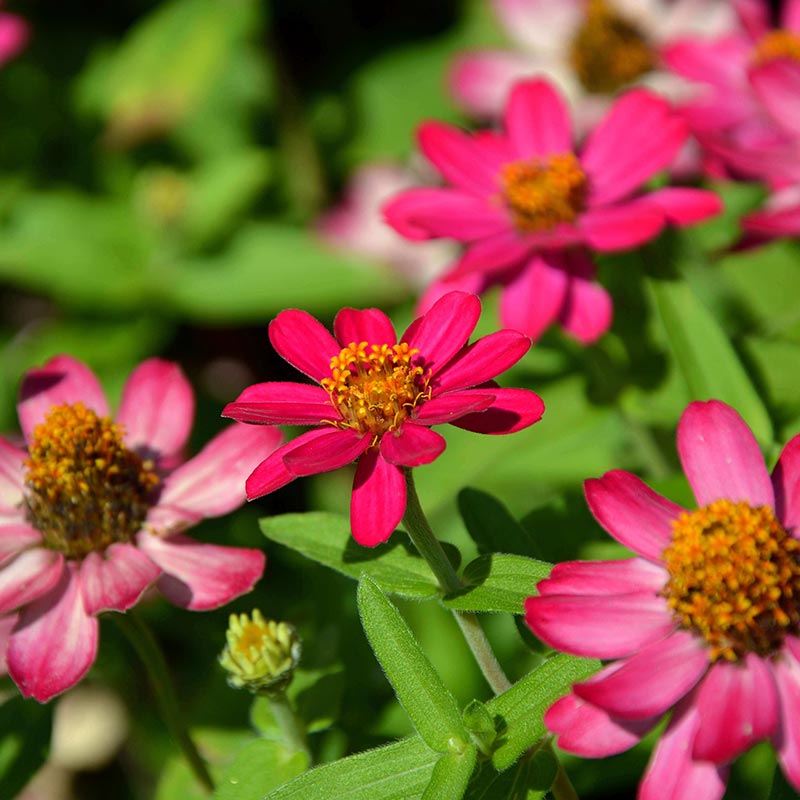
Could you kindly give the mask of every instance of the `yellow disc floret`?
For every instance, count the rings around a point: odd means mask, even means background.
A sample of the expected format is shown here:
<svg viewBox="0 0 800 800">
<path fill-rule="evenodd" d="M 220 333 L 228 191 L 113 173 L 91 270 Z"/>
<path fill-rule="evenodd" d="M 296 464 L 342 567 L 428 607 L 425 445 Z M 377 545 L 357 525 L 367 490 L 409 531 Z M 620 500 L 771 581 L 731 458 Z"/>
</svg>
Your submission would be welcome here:
<svg viewBox="0 0 800 800">
<path fill-rule="evenodd" d="M 515 227 L 521 232 L 532 232 L 550 230 L 560 223 L 573 223 L 585 207 L 587 180 L 576 156 L 572 153 L 562 153 L 543 159 L 515 162 L 504 165 L 501 172 L 501 181 L 503 188 L 503 200 L 511 212 Z"/>
<path fill-rule="evenodd" d="M 34 430 L 26 467 L 26 498 L 30 522 L 43 534 L 46 546 L 59 551 L 71 558 L 80 558 L 92 551 L 104 549 L 113 543 L 130 541 L 141 527 L 151 503 L 153 491 L 160 481 L 151 463 L 127 448 L 123 441 L 123 428 L 106 417 L 101 417 L 81 403 L 54 406 Z"/>
<path fill-rule="evenodd" d="M 797 634 L 800 629 L 800 543 L 781 527 L 771 508 L 722 499 L 692 512 L 684 512 L 673 524 L 672 543 L 662 555 L 670 576 L 664 590 L 668 602 L 682 626 L 699 634 L 708 642 L 711 659 L 737 660 L 751 652 L 765 657 L 779 650 L 787 634 Z"/>
<path fill-rule="evenodd" d="M 655 55 L 645 36 L 636 26 L 612 10 L 605 0 L 588 0 L 586 14 L 571 43 L 570 61 L 584 88 L 591 93 L 612 94 L 631 83 L 655 67 Z"/>
<path fill-rule="evenodd" d="M 332 377 L 323 379 L 321 383 L 328 393 L 340 416 L 337 426 L 372 435 L 376 440 L 388 431 L 397 429 L 419 403 L 430 395 L 424 368 L 417 363 L 418 350 L 409 348 L 407 343 L 392 345 L 371 345 L 366 342 L 352 342 L 330 361 Z"/>
<path fill-rule="evenodd" d="M 753 51 L 752 60 L 757 66 L 775 60 L 784 58 L 800 62 L 800 35 L 787 30 L 779 29 L 765 34 L 758 43 Z"/>
</svg>

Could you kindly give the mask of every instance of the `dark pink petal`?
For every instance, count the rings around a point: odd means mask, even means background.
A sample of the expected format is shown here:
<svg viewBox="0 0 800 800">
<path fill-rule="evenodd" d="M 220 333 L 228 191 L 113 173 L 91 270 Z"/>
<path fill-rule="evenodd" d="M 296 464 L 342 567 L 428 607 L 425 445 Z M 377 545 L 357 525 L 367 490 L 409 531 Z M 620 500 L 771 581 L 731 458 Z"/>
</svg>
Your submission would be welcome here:
<svg viewBox="0 0 800 800">
<path fill-rule="evenodd" d="M 757 41 L 770 30 L 771 24 L 769 7 L 760 0 L 733 0 L 733 6 L 741 24 L 753 40 Z"/>
<path fill-rule="evenodd" d="M 786 635 L 784 641 L 784 645 L 793 658 L 800 663 L 800 638 L 792 635 Z"/>
<path fill-rule="evenodd" d="M 730 762 L 762 739 L 766 739 L 775 733 L 780 719 L 776 687 L 770 666 L 754 653 L 748 653 L 744 662 L 732 663 L 721 661 L 714 664 L 698 691 L 696 708 L 701 722 L 694 743 L 692 757 L 699 760 L 722 764 Z"/>
<path fill-rule="evenodd" d="M 549 82 L 539 79 L 516 84 L 512 90 L 504 115 L 504 126 L 519 159 L 528 159 L 569 152 L 573 149 L 571 123 L 566 103 Z"/>
<path fill-rule="evenodd" d="M 631 593 L 626 595 L 601 596 L 549 595 L 528 598 L 526 602 L 526 621 L 536 635 L 554 648 L 578 655 L 608 659 L 627 657 L 647 646 L 663 639 L 675 629 L 675 623 L 665 600 L 648 593 Z"/>
<path fill-rule="evenodd" d="M 166 477 L 157 505 L 148 514 L 148 524 L 161 532 L 186 527 L 205 517 L 214 517 L 229 513 L 245 501 L 245 480 L 259 462 L 276 449 L 282 440 L 280 430 L 234 424 L 217 435 L 195 456 Z"/>
<path fill-rule="evenodd" d="M 83 606 L 86 613 L 91 616 L 107 610 L 124 611 L 136 604 L 149 585 L 161 574 L 161 570 L 143 552 L 133 545 L 121 542 L 113 544 L 102 553 L 95 551 L 87 555 L 80 564 L 79 571 Z"/>
<path fill-rule="evenodd" d="M 781 17 L 782 27 L 796 34 L 800 34 L 800 0 L 788 0 L 784 3 Z"/>
<path fill-rule="evenodd" d="M 478 433 L 493 435 L 503 435 L 517 432 L 539 421 L 545 410 L 543 401 L 537 394 L 529 390 L 513 388 L 490 389 L 495 398 L 492 405 L 480 413 L 463 415 L 451 423 L 457 427 Z"/>
<path fill-rule="evenodd" d="M 385 461 L 376 449 L 368 450 L 360 459 L 354 478 L 350 512 L 351 528 L 354 539 L 361 545 L 373 547 L 387 540 L 399 524 L 405 512 L 406 504 L 406 484 L 402 469 Z"/>
<path fill-rule="evenodd" d="M 742 226 L 748 233 L 765 236 L 768 238 L 786 236 L 800 236 L 800 204 L 792 207 L 777 209 L 764 209 L 742 217 Z"/>
<path fill-rule="evenodd" d="M 663 210 L 640 200 L 615 206 L 591 208 L 581 216 L 578 223 L 588 245 L 601 252 L 610 252 L 628 249 L 642 244 L 652 239 L 660 233 L 666 222 Z"/>
<path fill-rule="evenodd" d="M 338 469 L 356 460 L 371 443 L 371 437 L 351 429 L 341 429 L 334 427 L 326 427 L 313 432 L 316 436 L 307 438 L 305 442 L 285 454 L 283 460 L 289 472 L 296 476 L 305 476 Z"/>
<path fill-rule="evenodd" d="M 734 409 L 722 402 L 713 400 L 705 402 L 692 402 L 683 413 L 677 431 L 678 452 L 687 478 L 699 505 L 704 506 L 718 499 L 747 502 L 753 505 L 774 506 L 774 495 L 771 482 L 760 449 L 749 427 Z"/>
<path fill-rule="evenodd" d="M 800 104 L 797 100 L 800 96 L 800 62 L 785 58 L 771 61 L 750 71 L 750 79 L 757 96 L 772 117 L 790 136 L 800 137 Z"/>
<path fill-rule="evenodd" d="M 442 296 L 420 320 L 409 337 L 408 330 L 400 340 L 408 343 L 410 347 L 419 349 L 425 368 L 430 370 L 434 376 L 447 365 L 466 343 L 478 322 L 481 310 L 480 300 L 476 296 L 462 292 L 451 292 Z"/>
<path fill-rule="evenodd" d="M 449 274 L 447 279 L 460 279 L 476 272 L 485 273 L 486 277 L 501 273 L 526 257 L 534 247 L 529 239 L 519 234 L 513 228 L 509 230 L 470 244 L 460 259 Z"/>
<path fill-rule="evenodd" d="M 0 524 L 0 565 L 19 552 L 42 543 L 43 539 L 41 532 L 24 522 L 15 522 L 8 524 Z"/>
<path fill-rule="evenodd" d="M 35 548 L 21 552 L 12 560 L 6 562 L 0 569 L 0 613 L 6 613 L 33 601 L 48 592 L 58 581 L 64 569 L 64 556 L 60 553 L 42 548 Z"/>
<path fill-rule="evenodd" d="M 360 343 L 365 341 L 371 344 L 383 345 L 381 344 L 394 345 L 398 340 L 392 323 L 385 313 L 375 308 L 361 310 L 352 308 L 343 308 L 338 312 L 334 321 L 334 335 L 343 348 L 352 343 Z"/>
<path fill-rule="evenodd" d="M 35 425 L 41 422 L 54 405 L 82 403 L 100 416 L 107 416 L 109 411 L 103 390 L 94 374 L 85 364 L 67 355 L 59 355 L 48 360 L 43 367 L 30 370 L 26 373 L 21 387 L 18 405 L 19 420 L 26 441 L 30 442 Z"/>
<path fill-rule="evenodd" d="M 438 396 L 424 402 L 417 406 L 412 417 L 416 422 L 429 426 L 439 424 L 450 423 L 462 416 L 484 410 L 491 406 L 495 398 L 490 390 L 479 390 L 462 390 Z"/>
<path fill-rule="evenodd" d="M 8 671 L 6 660 L 6 654 L 8 642 L 11 633 L 18 620 L 18 614 L 7 614 L 0 617 L 0 676 L 6 675 Z"/>
<path fill-rule="evenodd" d="M 247 499 L 252 500 L 272 492 L 294 480 L 298 476 L 288 470 L 284 462 L 284 457 L 295 449 L 304 445 L 307 441 L 312 440 L 320 434 L 320 430 L 313 430 L 301 435 L 274 451 L 256 467 L 247 479 L 245 485 Z"/>
<path fill-rule="evenodd" d="M 555 565 L 549 577 L 539 582 L 537 588 L 538 594 L 610 595 L 637 592 L 646 592 L 659 593 L 669 577 L 667 571 L 661 567 L 639 558 L 634 558 L 616 561 L 579 561 L 563 562 Z"/>
<path fill-rule="evenodd" d="M 706 761 L 696 761 L 691 758 L 692 745 L 700 723 L 698 711 L 692 704 L 690 696 L 680 704 L 655 749 L 640 787 L 637 800 L 720 800 L 725 792 L 728 770 Z"/>
<path fill-rule="evenodd" d="M 30 34 L 28 23 L 20 17 L 12 14 L 0 13 L 0 64 L 4 63 L 18 54 L 27 44 Z"/>
<path fill-rule="evenodd" d="M 637 744 L 646 733 L 655 726 L 659 718 L 655 717 L 648 720 L 624 720 L 612 719 L 606 712 L 587 703 L 573 694 L 569 694 L 556 702 L 544 715 L 544 722 L 548 729 L 558 735 L 558 745 L 561 749 L 588 758 L 601 758 L 625 751 Z"/>
<path fill-rule="evenodd" d="M 639 720 L 661 715 L 691 690 L 709 668 L 708 654 L 702 639 L 687 631 L 680 630 L 663 640 L 648 646 L 623 663 L 616 662 L 611 671 L 605 670 L 585 682 L 577 684 L 572 689 L 577 696 L 609 713 L 612 717 Z"/>
<path fill-rule="evenodd" d="M 124 387 L 117 421 L 125 425 L 125 440 L 128 447 L 156 456 L 171 456 L 179 453 L 186 444 L 192 427 L 195 407 L 193 391 L 179 365 L 156 358 L 143 361 L 131 374 Z"/>
<path fill-rule="evenodd" d="M 82 679 L 95 660 L 98 636 L 97 618 L 87 615 L 82 605 L 77 564 L 69 561 L 63 571 L 59 582 L 46 594 L 21 610 L 18 622 L 9 639 L 7 658 L 9 673 L 23 695 L 44 702 L 72 687 Z"/>
<path fill-rule="evenodd" d="M 777 516 L 784 528 L 800 532 L 800 435 L 796 435 L 786 444 L 774 469 L 771 477 L 775 496 L 775 507 Z"/>
<path fill-rule="evenodd" d="M 24 475 L 24 461 L 28 453 L 0 436 L 0 514 L 11 515 L 20 512 L 20 508 L 23 501 Z"/>
<path fill-rule="evenodd" d="M 381 455 L 390 465 L 414 467 L 430 463 L 436 459 L 445 449 L 446 443 L 441 435 L 422 425 L 407 421 L 401 427 L 398 435 L 392 432 L 385 434 L 382 438 L 380 448 Z"/>
<path fill-rule="evenodd" d="M 722 201 L 716 193 L 701 189 L 682 187 L 668 187 L 646 194 L 641 201 L 655 205 L 664 215 L 668 223 L 681 226 L 693 224 L 707 219 L 720 213 L 723 208 Z"/>
<path fill-rule="evenodd" d="M 797 723 L 800 718 L 800 662 L 790 656 L 776 659 L 772 667 L 780 702 L 780 725 L 772 739 L 784 774 L 796 790 L 800 791 L 800 727 Z"/>
<path fill-rule="evenodd" d="M 287 309 L 279 313 L 269 326 L 269 338 L 274 348 L 286 361 L 317 382 L 331 374 L 330 363 L 332 358 L 339 355 L 341 347 L 331 333 L 317 320 L 307 312 L 295 309 Z"/>
<path fill-rule="evenodd" d="M 161 537 L 142 531 L 137 536 L 138 545 L 165 573 L 157 582 L 158 589 L 175 605 L 193 610 L 207 610 L 216 608 L 251 590 L 263 573 L 265 565 L 265 556 L 260 550 L 220 546 L 198 542 L 180 534 Z"/>
<path fill-rule="evenodd" d="M 665 168 L 671 163 L 686 139 L 687 131 L 685 122 L 673 112 L 666 100 L 646 90 L 638 89 L 629 92 L 616 101 L 606 116 L 591 134 L 581 157 L 581 162 L 589 177 L 591 189 L 590 202 L 591 206 L 608 204 L 628 195 L 660 170 Z"/>
<path fill-rule="evenodd" d="M 530 349 L 531 343 L 529 338 L 516 330 L 500 330 L 486 336 L 463 348 L 436 376 L 434 394 L 439 394 L 476 386 L 492 379 L 518 362 Z"/>
<path fill-rule="evenodd" d="M 483 293 L 490 283 L 479 273 L 474 272 L 454 279 L 446 275 L 430 284 L 418 301 L 415 310 L 417 314 L 423 315 L 444 295 L 452 291 L 461 291 L 471 294 L 479 295 Z M 410 328 L 406 331 L 406 335 L 411 335 Z"/>
<path fill-rule="evenodd" d="M 221 415 L 241 422 L 266 425 L 318 425 L 326 421 L 333 421 L 339 418 L 339 414 L 334 407 L 326 390 L 317 385 L 288 382 L 266 382 L 251 386 L 244 390 L 235 401 L 225 406 Z"/>
<path fill-rule="evenodd" d="M 584 344 L 592 344 L 609 330 L 612 322 L 613 308 L 611 297 L 603 287 L 592 279 L 577 275 L 571 275 L 564 304 L 559 315 L 559 320 L 564 329 Z"/>
<path fill-rule="evenodd" d="M 590 479 L 585 482 L 584 487 L 588 504 L 593 515 L 608 533 L 623 545 L 651 561 L 659 563 L 663 552 L 671 543 L 672 523 L 685 510 L 655 492 L 633 474 L 620 470 L 607 472 L 601 479 Z"/>
</svg>

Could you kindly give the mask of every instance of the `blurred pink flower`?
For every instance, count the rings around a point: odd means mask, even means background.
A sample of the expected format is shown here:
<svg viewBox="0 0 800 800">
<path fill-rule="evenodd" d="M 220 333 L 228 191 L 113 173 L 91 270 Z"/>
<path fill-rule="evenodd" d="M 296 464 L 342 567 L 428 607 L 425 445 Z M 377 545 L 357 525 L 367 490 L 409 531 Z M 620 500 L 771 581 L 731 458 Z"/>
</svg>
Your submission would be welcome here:
<svg viewBox="0 0 800 800">
<path fill-rule="evenodd" d="M 16 15 L 0 12 L 0 65 L 15 57 L 27 44 L 29 37 L 29 28 L 27 22 Z"/>
<path fill-rule="evenodd" d="M 174 604 L 194 610 L 213 609 L 250 590 L 263 573 L 265 560 L 262 551 L 197 543 L 179 532 L 203 519 L 229 513 L 244 501 L 244 479 L 264 452 L 279 446 L 280 433 L 234 425 L 216 436 L 198 455 L 182 464 L 181 454 L 191 430 L 195 402 L 191 388 L 178 365 L 152 358 L 135 368 L 124 388 L 116 423 L 111 421 L 106 398 L 95 376 L 84 364 L 68 356 L 58 356 L 26 374 L 17 409 L 27 449 L 0 437 L 0 614 L 0 644 L 6 655 L 8 672 L 24 694 L 43 702 L 77 684 L 95 660 L 98 634 L 97 614 L 106 611 L 124 611 L 136 604 L 152 582 Z"/>
<path fill-rule="evenodd" d="M 248 387 L 222 414 L 243 422 L 265 425 L 303 425 L 315 427 L 269 455 L 246 480 L 247 497 L 256 498 L 280 488 L 296 478 L 337 469 L 357 460 L 350 511 L 352 533 L 358 543 L 372 547 L 388 539 L 402 518 L 406 507 L 406 486 L 403 468 L 431 463 L 445 450 L 445 440 L 429 426 L 447 423 L 479 433 L 500 434 L 514 433 L 539 421 L 545 407 L 534 391 L 498 387 L 492 379 L 517 362 L 530 348 L 530 339 L 515 331 L 502 330 L 467 345 L 480 315 L 480 301 L 473 295 L 453 291 L 436 302 L 427 314 L 415 320 L 398 340 L 390 319 L 378 309 L 341 309 L 334 322 L 334 336 L 310 314 L 296 309 L 282 311 L 269 325 L 270 340 L 279 355 L 321 385 L 269 382 Z"/>
<path fill-rule="evenodd" d="M 788 442 L 770 478 L 756 440 L 740 416 L 723 402 L 690 403 L 678 425 L 678 452 L 699 508 L 689 512 L 656 493 L 630 472 L 615 471 L 585 483 L 586 498 L 596 519 L 619 542 L 634 551 L 637 557 L 620 561 L 559 563 L 526 604 L 526 622 L 543 641 L 567 652 L 611 661 L 597 675 L 578 685 L 545 713 L 545 725 L 559 736 L 559 747 L 586 757 L 603 757 L 631 748 L 672 708 L 673 714 L 657 747 L 639 790 L 639 800 L 714 800 L 724 794 L 728 764 L 760 740 L 771 739 L 787 779 L 800 789 L 800 569 L 800 435 Z"/>
<path fill-rule="evenodd" d="M 556 320 L 584 344 L 596 340 L 611 324 L 611 301 L 603 288 L 593 282 L 594 268 L 583 247 L 603 252 L 629 249 L 655 238 L 667 223 L 690 225 L 717 213 L 722 206 L 716 194 L 701 189 L 669 187 L 649 192 L 640 191 L 644 182 L 671 163 L 687 136 L 686 126 L 665 100 L 640 88 L 620 97 L 591 135 L 579 154 L 575 150 L 569 113 L 561 97 L 546 81 L 536 80 L 515 85 L 506 108 L 504 132 L 480 131 L 471 136 L 448 125 L 428 121 L 418 129 L 420 149 L 450 185 L 444 188 L 416 188 L 401 193 L 383 208 L 389 223 L 408 239 L 452 238 L 467 245 L 464 254 L 423 300 L 423 306 L 450 287 L 480 292 L 498 282 L 505 287 L 501 309 L 502 325 L 519 330 L 535 339 Z"/>
</svg>

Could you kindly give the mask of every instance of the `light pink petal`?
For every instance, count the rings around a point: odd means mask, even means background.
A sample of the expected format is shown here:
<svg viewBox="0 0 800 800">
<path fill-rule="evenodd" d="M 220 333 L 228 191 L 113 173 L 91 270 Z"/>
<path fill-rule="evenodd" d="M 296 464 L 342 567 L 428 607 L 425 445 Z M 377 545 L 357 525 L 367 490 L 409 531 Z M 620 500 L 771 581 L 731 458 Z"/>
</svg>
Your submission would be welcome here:
<svg viewBox="0 0 800 800">
<path fill-rule="evenodd" d="M 492 379 L 518 362 L 530 349 L 531 343 L 528 337 L 515 330 L 500 330 L 488 335 L 465 347 L 438 373 L 434 382 L 436 395 L 479 385 Z"/>
<path fill-rule="evenodd" d="M 728 770 L 705 761 L 696 761 L 691 758 L 692 745 L 700 722 L 697 710 L 688 697 L 675 712 L 665 732 L 658 743 L 639 789 L 638 800 L 720 800 L 725 792 Z"/>
<path fill-rule="evenodd" d="M 173 363 L 154 358 L 142 362 L 131 374 L 124 387 L 117 421 L 125 425 L 125 440 L 128 447 L 154 455 L 167 456 L 178 454 L 186 444 L 192 427 L 195 407 L 193 390 L 179 366 Z"/>
<path fill-rule="evenodd" d="M 455 392 L 438 396 L 417 406 L 412 417 L 415 421 L 428 426 L 453 422 L 454 420 L 467 414 L 481 411 L 491 406 L 495 398 L 490 390 L 460 390 Z"/>
<path fill-rule="evenodd" d="M 448 275 L 448 279 L 460 279 L 476 272 L 480 272 L 490 276 L 503 272 L 527 256 L 534 247 L 529 238 L 525 237 L 510 229 L 506 231 L 470 244 L 462 256 Z"/>
<path fill-rule="evenodd" d="M 19 620 L 9 639 L 7 658 L 9 673 L 23 695 L 44 702 L 72 687 L 82 679 L 95 660 L 98 640 L 98 619 L 86 614 L 82 604 L 76 563 L 70 562 L 63 571 L 59 582 L 45 595 L 24 608 L 20 614 Z"/>
<path fill-rule="evenodd" d="M 678 39 L 661 48 L 660 57 L 670 70 L 694 82 L 709 83 L 720 89 L 727 89 L 744 84 L 742 67 L 752 49 L 752 43 L 744 36 L 737 34 L 710 41 L 702 37 Z"/>
<path fill-rule="evenodd" d="M 787 59 L 776 59 L 753 70 L 749 76 L 758 97 L 774 120 L 791 136 L 800 137 L 800 67 L 800 62 Z"/>
<path fill-rule="evenodd" d="M 136 604 L 149 585 L 161 574 L 161 570 L 141 551 L 132 544 L 118 542 L 113 544 L 102 553 L 95 551 L 87 555 L 79 565 L 80 582 L 84 611 L 91 616 L 107 610 L 124 611 Z"/>
<path fill-rule="evenodd" d="M 493 435 L 503 435 L 517 432 L 539 421 L 544 413 L 544 403 L 537 394 L 529 390 L 513 388 L 495 388 L 490 390 L 494 396 L 493 402 L 485 411 L 462 416 L 451 422 L 457 427 L 478 433 Z"/>
<path fill-rule="evenodd" d="M 613 316 L 613 305 L 610 295 L 600 284 L 589 278 L 573 274 L 571 275 L 565 300 L 559 315 L 559 320 L 563 328 L 584 344 L 592 344 L 610 329 Z"/>
<path fill-rule="evenodd" d="M 101 416 L 107 416 L 109 411 L 103 390 L 94 374 L 85 364 L 67 355 L 59 355 L 48 360 L 43 367 L 29 370 L 23 379 L 18 406 L 19 419 L 26 441 L 30 442 L 35 425 L 44 421 L 45 417 L 54 405 L 82 403 L 88 408 Z"/>
<path fill-rule="evenodd" d="M 800 663 L 793 658 L 782 658 L 775 661 L 772 667 L 780 702 L 780 727 L 772 739 L 784 774 L 796 790 L 800 791 L 800 725 L 797 724 L 800 719 Z"/>
<path fill-rule="evenodd" d="M 6 675 L 8 670 L 6 660 L 6 654 L 9 637 L 18 619 L 18 614 L 7 614 L 0 617 L 0 676 Z"/>
<path fill-rule="evenodd" d="M 272 492 L 294 480 L 298 476 L 289 471 L 284 462 L 284 457 L 296 449 L 313 440 L 326 430 L 312 430 L 301 435 L 275 450 L 254 469 L 245 482 L 246 495 L 248 500 L 252 500 Z"/>
<path fill-rule="evenodd" d="M 665 600 L 648 593 L 631 593 L 626 595 L 601 596 L 549 595 L 528 598 L 526 602 L 526 621 L 536 635 L 554 648 L 578 655 L 608 659 L 627 657 L 647 646 L 663 639 L 675 629 L 675 623 Z"/>
<path fill-rule="evenodd" d="M 672 523 L 685 509 L 656 493 L 633 474 L 620 470 L 607 472 L 602 478 L 587 480 L 584 485 L 587 501 L 593 515 L 609 534 L 622 544 L 650 561 L 660 563 L 661 555 L 671 542 Z"/>
<path fill-rule="evenodd" d="M 444 450 L 447 445 L 443 437 L 429 428 L 412 422 L 407 422 L 400 428 L 399 435 L 392 433 L 385 434 L 382 438 L 380 448 L 381 455 L 390 465 L 414 467 L 433 462 Z"/>
<path fill-rule="evenodd" d="M 665 100 L 645 90 L 632 90 L 616 101 L 607 115 L 591 134 L 581 157 L 581 162 L 589 177 L 591 188 L 590 202 L 592 206 L 610 203 L 628 195 L 656 173 L 670 164 L 687 138 L 686 124 L 672 110 Z"/>
<path fill-rule="evenodd" d="M 354 479 L 350 511 L 351 528 L 354 539 L 361 545 L 373 547 L 387 540 L 399 524 L 405 512 L 406 504 L 406 483 L 402 469 L 385 461 L 377 450 L 373 449 L 366 452 L 359 461 Z"/>
<path fill-rule="evenodd" d="M 370 444 L 371 437 L 351 429 L 345 430 L 333 427 L 327 427 L 315 432 L 316 436 L 309 439 L 283 456 L 283 460 L 288 470 L 296 476 L 305 476 L 338 469 L 352 462 L 359 457 Z"/>
<path fill-rule="evenodd" d="M 193 610 L 207 610 L 216 608 L 251 590 L 263 573 L 265 565 L 265 555 L 259 550 L 221 546 L 198 542 L 180 534 L 163 537 L 155 536 L 143 531 L 136 536 L 138 545 L 165 573 L 157 582 L 158 589 L 175 605 Z"/>
<path fill-rule="evenodd" d="M 439 299 L 414 327 L 410 337 L 407 331 L 400 340 L 408 343 L 410 347 L 419 349 L 425 368 L 435 375 L 448 364 L 466 343 L 478 322 L 481 310 L 480 300 L 476 296 L 462 292 L 450 292 Z"/>
<path fill-rule="evenodd" d="M 620 753 L 634 746 L 658 721 L 658 716 L 647 720 L 624 720 L 612 719 L 606 712 L 587 703 L 573 694 L 569 694 L 555 703 L 544 715 L 544 723 L 550 731 L 558 735 L 558 745 L 561 749 L 588 758 L 600 758 Z"/>
<path fill-rule="evenodd" d="M 24 461 L 28 453 L 0 436 L 0 514 L 9 515 L 17 513 L 23 501 L 24 475 Z"/>
<path fill-rule="evenodd" d="M 58 581 L 64 569 L 64 556 L 60 553 L 42 548 L 35 548 L 21 552 L 12 560 L 6 562 L 0 569 L 0 614 L 19 608 L 47 593 Z"/>
<path fill-rule="evenodd" d="M 764 660 L 749 652 L 744 662 L 732 663 L 721 661 L 714 664 L 698 690 L 696 707 L 700 718 L 700 726 L 694 742 L 692 758 L 722 764 L 728 763 L 747 750 L 757 742 L 775 733 L 779 722 L 779 712 L 777 692 L 771 669 Z"/>
<path fill-rule="evenodd" d="M 330 363 L 332 358 L 339 355 L 341 347 L 331 333 L 315 318 L 306 312 L 295 309 L 288 309 L 279 313 L 269 326 L 269 338 L 274 348 L 286 361 L 317 382 L 331 374 Z"/>
<path fill-rule="evenodd" d="M 527 159 L 571 152 L 573 147 L 572 138 L 571 121 L 566 103 L 549 82 L 538 79 L 516 84 L 512 90 L 504 115 L 504 125 L 518 158 Z"/>
<path fill-rule="evenodd" d="M 596 208 L 591 208 L 580 217 L 578 224 L 589 246 L 601 252 L 610 252 L 629 249 L 642 244 L 656 237 L 664 227 L 666 220 L 664 212 L 656 206 L 640 200 L 621 205 Z"/>
<path fill-rule="evenodd" d="M 230 403 L 223 409 L 222 416 L 242 422 L 267 425 L 319 425 L 326 421 L 335 421 L 339 416 L 326 390 L 317 385 L 288 382 L 266 382 L 253 385 L 245 389 L 234 402 Z"/>
<path fill-rule="evenodd" d="M 665 639 L 645 648 L 623 663 L 616 662 L 612 672 L 605 670 L 587 681 L 574 685 L 573 690 L 578 697 L 604 710 L 614 717 L 639 720 L 661 715 L 691 690 L 709 668 L 708 654 L 702 639 L 687 631 L 680 630 Z"/>
<path fill-rule="evenodd" d="M 720 213 L 723 208 L 722 201 L 716 193 L 700 189 L 681 187 L 668 187 L 647 194 L 642 198 L 642 202 L 653 204 L 663 213 L 668 223 L 681 226 L 694 224 L 707 219 Z"/>
<path fill-rule="evenodd" d="M 360 343 L 365 341 L 370 344 L 383 345 L 381 344 L 394 345 L 397 341 L 396 334 L 392 323 L 385 313 L 375 308 L 365 309 L 343 308 L 338 312 L 334 321 L 334 335 L 343 348 L 352 343 Z"/>
<path fill-rule="evenodd" d="M 41 532 L 24 522 L 16 522 L 9 524 L 0 524 L 0 566 L 8 559 L 21 551 L 42 543 L 43 539 Z"/>
<path fill-rule="evenodd" d="M 704 506 L 718 499 L 747 502 L 753 505 L 774 506 L 774 495 L 771 482 L 760 449 L 749 427 L 734 409 L 722 402 L 713 400 L 705 402 L 692 402 L 683 413 L 677 431 L 678 452 L 687 478 L 699 505 Z"/>
<path fill-rule="evenodd" d="M 786 444 L 773 471 L 772 480 L 775 497 L 775 506 L 777 517 L 785 528 L 800 531 L 800 435 L 796 435 Z"/>
<path fill-rule="evenodd" d="M 658 595 L 669 577 L 666 569 L 639 558 L 633 558 L 616 561 L 573 561 L 556 564 L 548 577 L 537 584 L 537 590 L 540 595 L 551 594 L 602 595 L 627 594 L 633 592 L 651 592 Z"/>
</svg>

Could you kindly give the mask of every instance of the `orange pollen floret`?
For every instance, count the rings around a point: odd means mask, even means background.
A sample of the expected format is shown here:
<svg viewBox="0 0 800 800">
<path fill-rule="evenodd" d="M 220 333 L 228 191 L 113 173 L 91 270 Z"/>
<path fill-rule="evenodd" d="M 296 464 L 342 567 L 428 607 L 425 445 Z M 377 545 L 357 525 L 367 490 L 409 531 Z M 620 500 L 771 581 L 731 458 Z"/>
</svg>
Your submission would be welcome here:
<svg viewBox="0 0 800 800">
<path fill-rule="evenodd" d="M 670 576 L 663 592 L 681 625 L 704 637 L 709 646 L 711 660 L 724 659 L 735 662 L 751 652 L 765 657 L 779 650 L 786 635 L 800 633 L 800 542 L 785 531 L 776 519 L 771 508 L 726 500 L 718 500 L 693 512 L 684 512 L 673 523 L 672 544 L 661 554 Z"/>
<path fill-rule="evenodd" d="M 103 550 L 113 542 L 129 542 L 142 526 L 152 502 L 152 493 L 160 482 L 152 464 L 127 448 L 123 442 L 123 427 L 85 407 L 82 403 L 53 406 L 43 421 L 34 428 L 29 457 L 25 460 L 28 515 L 32 525 L 42 532 L 46 546 L 64 553 L 68 558 L 81 558 L 94 550 Z"/>
<path fill-rule="evenodd" d="M 634 81 L 654 68 L 656 61 L 655 54 L 646 37 L 634 24 L 613 11 L 605 0 L 588 0 L 585 16 L 572 41 L 570 49 L 570 61 L 584 88 L 591 93 L 612 94 Z"/>
<path fill-rule="evenodd" d="M 800 61 L 800 35 L 787 30 L 777 29 L 764 35 L 755 47 L 752 56 L 753 63 L 759 65 L 767 63 L 777 59 L 784 58 Z"/>
<path fill-rule="evenodd" d="M 552 229 L 560 223 L 573 223 L 585 206 L 587 190 L 587 179 L 576 156 L 570 152 L 550 156 L 546 159 L 514 162 L 502 166 L 501 181 L 503 188 L 503 198 L 512 215 L 515 227 L 522 232 L 532 232 Z"/>
<path fill-rule="evenodd" d="M 410 349 L 407 343 L 392 345 L 371 345 L 366 342 L 352 342 L 330 361 L 331 377 L 321 380 L 339 414 L 338 426 L 370 434 L 376 439 L 388 431 L 397 429 L 419 403 L 431 396 L 428 386 L 430 377 L 417 362 L 418 349 Z"/>
</svg>

